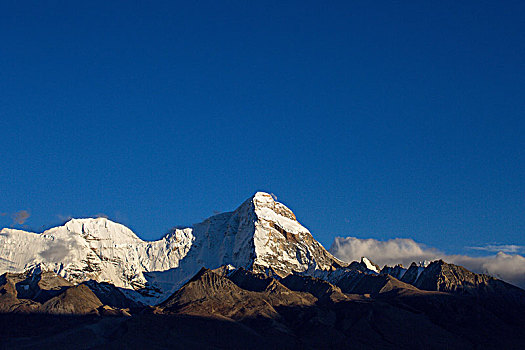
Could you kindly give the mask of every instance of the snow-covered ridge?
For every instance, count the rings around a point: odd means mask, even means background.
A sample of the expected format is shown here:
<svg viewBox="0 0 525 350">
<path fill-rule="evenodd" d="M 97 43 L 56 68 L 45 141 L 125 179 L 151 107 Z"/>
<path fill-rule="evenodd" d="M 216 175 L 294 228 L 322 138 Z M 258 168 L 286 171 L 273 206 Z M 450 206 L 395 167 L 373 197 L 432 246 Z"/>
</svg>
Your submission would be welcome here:
<svg viewBox="0 0 525 350">
<path fill-rule="evenodd" d="M 44 269 L 53 271 L 74 283 L 92 279 L 101 282 L 109 282 L 123 288 L 139 289 L 144 287 L 147 281 L 143 273 L 151 271 L 161 271 L 178 267 L 179 261 L 185 256 L 194 240 L 191 229 L 177 230 L 159 240 L 150 242 L 141 240 L 138 236 L 125 226 L 111 221 L 105 218 L 70 219 L 65 225 L 49 229 L 40 234 L 5 228 L 0 231 L 0 272 L 21 272 L 39 266 Z"/>
<path fill-rule="evenodd" d="M 258 271 L 271 271 L 283 276 L 292 272 L 303 272 L 334 269 L 345 264 L 333 256 L 313 238 L 309 231 L 299 223 L 291 210 L 273 199 L 271 195 L 263 192 L 258 192 L 233 211 L 213 216 L 200 223 L 187 228 L 176 229 L 158 241 L 144 241 L 128 228 L 105 218 L 72 219 L 64 225 L 46 230 L 41 234 L 5 228 L 0 233 L 0 272 L 20 272 L 37 267 L 55 272 L 74 283 L 93 279 L 99 282 L 109 282 L 120 288 L 145 291 L 151 296 L 160 298 L 178 288 L 204 266 L 211 269 L 228 264 Z M 154 295 L 160 290 L 160 295 Z"/>
<path fill-rule="evenodd" d="M 361 261 L 365 264 L 366 268 L 375 272 L 378 273 L 380 272 L 380 269 L 373 263 L 367 258 L 366 257 L 362 257 Z"/>
</svg>

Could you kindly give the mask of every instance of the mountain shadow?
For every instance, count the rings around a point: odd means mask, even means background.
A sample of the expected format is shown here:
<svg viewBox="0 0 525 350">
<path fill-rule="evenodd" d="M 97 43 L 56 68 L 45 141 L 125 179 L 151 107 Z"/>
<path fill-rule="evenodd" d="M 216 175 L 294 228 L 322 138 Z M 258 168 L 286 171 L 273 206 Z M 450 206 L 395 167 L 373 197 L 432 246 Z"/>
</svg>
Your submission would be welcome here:
<svg viewBox="0 0 525 350">
<path fill-rule="evenodd" d="M 289 349 L 488 349 L 520 349 L 525 341 L 525 311 L 523 305 L 514 304 L 515 310 L 502 309 L 497 313 L 477 297 L 438 291 L 424 291 L 389 276 L 367 275 L 359 271 L 339 278 L 340 286 L 315 277 L 295 275 L 280 279 L 246 270 L 225 267 L 217 270 L 202 269 L 177 291 L 161 304 L 127 309 L 130 313 L 109 312 L 115 309 L 103 304 L 85 284 L 67 288 L 64 292 L 42 304 L 28 299 L 18 299 L 15 285 L 7 274 L 2 276 L 4 282 L 0 288 L 0 302 L 33 303 L 43 305 L 54 299 L 52 306 L 61 305 L 59 310 L 69 310 L 62 305 L 83 305 L 84 314 L 54 315 L 53 310 L 37 307 L 30 312 L 21 312 L 19 308 L 9 309 L 0 315 L 0 347 L 7 348 L 71 349 L 84 348 L 151 348 L 266 349 L 270 348 Z M 94 312 L 85 313 L 89 308 Z"/>
</svg>

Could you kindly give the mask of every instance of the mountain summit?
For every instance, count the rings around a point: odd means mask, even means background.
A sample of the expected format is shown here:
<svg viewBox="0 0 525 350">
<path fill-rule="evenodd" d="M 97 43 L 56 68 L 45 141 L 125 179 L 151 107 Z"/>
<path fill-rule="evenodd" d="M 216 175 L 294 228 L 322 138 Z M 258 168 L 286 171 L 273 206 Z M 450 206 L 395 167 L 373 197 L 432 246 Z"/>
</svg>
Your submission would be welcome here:
<svg viewBox="0 0 525 350">
<path fill-rule="evenodd" d="M 49 229 L 40 234 L 5 228 L 0 232 L 0 272 L 21 272 L 37 268 L 55 272 L 69 281 L 75 283 L 91 280 L 111 283 L 120 288 L 139 291 L 148 298 L 162 299 L 177 289 L 204 266 L 213 269 L 227 264 L 258 272 L 265 272 L 284 277 L 293 272 L 309 273 L 318 270 L 328 271 L 347 265 L 332 255 L 299 223 L 291 210 L 281 203 L 274 200 L 269 193 L 257 192 L 232 212 L 218 214 L 190 227 L 175 229 L 158 241 L 143 241 L 127 227 L 104 218 L 73 219 L 61 226 Z"/>
<path fill-rule="evenodd" d="M 285 276 L 292 272 L 303 272 L 316 269 L 328 270 L 345 264 L 332 255 L 314 239 L 308 230 L 299 223 L 291 210 L 281 203 L 274 200 L 271 195 L 263 192 L 258 192 L 233 212 L 221 214 L 210 218 L 201 223 L 194 226 L 193 231 L 196 238 L 195 246 L 200 248 L 197 260 L 201 265 L 208 266 L 231 264 L 237 267 L 244 267 L 259 272 L 271 270 L 278 275 Z"/>
</svg>

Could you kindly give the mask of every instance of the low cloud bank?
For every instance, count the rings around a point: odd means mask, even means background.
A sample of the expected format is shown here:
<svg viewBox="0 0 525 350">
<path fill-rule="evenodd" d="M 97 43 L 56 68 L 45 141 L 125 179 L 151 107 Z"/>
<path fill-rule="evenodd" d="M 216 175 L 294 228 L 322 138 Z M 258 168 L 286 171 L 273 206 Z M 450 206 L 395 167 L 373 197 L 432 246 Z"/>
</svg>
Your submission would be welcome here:
<svg viewBox="0 0 525 350">
<path fill-rule="evenodd" d="M 340 259 L 349 262 L 358 260 L 364 255 L 380 266 L 402 264 L 406 267 L 412 262 L 442 259 L 447 262 L 463 266 L 474 272 L 489 274 L 525 289 L 525 257 L 518 254 L 508 254 L 524 251 L 524 246 L 506 245 L 501 247 L 497 254 L 485 257 L 472 257 L 464 255 L 447 255 L 437 249 L 418 243 L 411 239 L 403 239 L 399 238 L 382 241 L 374 239 L 361 239 L 353 237 L 336 237 L 329 251 Z M 474 249 L 494 252 L 498 246 L 494 245 L 483 247 L 471 247 Z"/>
</svg>

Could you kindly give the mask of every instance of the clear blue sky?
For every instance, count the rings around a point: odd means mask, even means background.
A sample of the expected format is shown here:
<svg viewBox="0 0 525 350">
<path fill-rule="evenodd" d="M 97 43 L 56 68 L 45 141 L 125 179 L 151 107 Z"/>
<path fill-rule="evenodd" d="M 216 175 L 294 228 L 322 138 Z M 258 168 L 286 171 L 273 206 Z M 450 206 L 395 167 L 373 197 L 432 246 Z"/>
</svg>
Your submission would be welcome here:
<svg viewBox="0 0 525 350">
<path fill-rule="evenodd" d="M 380 238 L 409 237 L 448 252 L 463 252 L 466 246 L 492 243 L 525 245 L 525 1 L 356 2 L 176 1 L 31 2 L 3 1 L 0 5 L 0 207 L 0 227 L 12 226 L 11 214 L 23 209 L 32 213 L 25 225 L 33 231 L 61 223 L 66 216 L 81 217 L 102 213 L 133 228 L 144 239 L 158 238 L 172 226 L 198 222 L 218 211 L 230 211 L 259 189 L 275 193 L 327 247 L 336 235 Z"/>
</svg>

